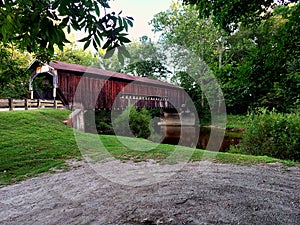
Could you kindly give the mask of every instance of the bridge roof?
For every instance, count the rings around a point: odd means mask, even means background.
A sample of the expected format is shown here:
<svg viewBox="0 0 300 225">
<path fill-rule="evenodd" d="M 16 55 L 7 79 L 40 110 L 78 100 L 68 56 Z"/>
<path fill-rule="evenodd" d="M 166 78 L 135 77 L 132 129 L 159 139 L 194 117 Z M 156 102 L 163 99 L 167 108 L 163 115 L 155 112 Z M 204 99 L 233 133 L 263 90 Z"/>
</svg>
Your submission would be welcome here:
<svg viewBox="0 0 300 225">
<path fill-rule="evenodd" d="M 124 80 L 126 80 L 130 82 L 137 82 L 154 85 L 160 86 L 164 86 L 170 88 L 172 88 L 183 89 L 179 87 L 169 83 L 157 80 L 141 77 L 125 74 L 111 71 L 102 69 L 85 66 L 63 62 L 57 61 L 51 61 L 49 65 L 55 69 L 58 70 L 70 71 L 74 72 L 85 73 L 102 76 L 102 77 L 106 77 L 107 79 L 112 78 Z"/>
</svg>

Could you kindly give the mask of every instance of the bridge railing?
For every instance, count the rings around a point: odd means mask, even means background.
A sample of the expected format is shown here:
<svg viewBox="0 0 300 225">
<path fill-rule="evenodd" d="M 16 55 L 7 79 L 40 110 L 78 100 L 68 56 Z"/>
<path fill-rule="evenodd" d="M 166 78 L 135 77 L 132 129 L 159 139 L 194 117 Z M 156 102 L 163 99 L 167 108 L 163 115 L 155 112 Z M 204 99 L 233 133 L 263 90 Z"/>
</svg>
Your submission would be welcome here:
<svg viewBox="0 0 300 225">
<path fill-rule="evenodd" d="M 63 103 L 59 100 L 54 100 L 34 99 L 18 99 L 8 98 L 6 99 L 0 99 L 0 109 L 7 109 L 10 111 L 17 109 L 22 109 L 29 110 L 27 109 L 46 108 L 64 108 L 64 107 Z"/>
</svg>

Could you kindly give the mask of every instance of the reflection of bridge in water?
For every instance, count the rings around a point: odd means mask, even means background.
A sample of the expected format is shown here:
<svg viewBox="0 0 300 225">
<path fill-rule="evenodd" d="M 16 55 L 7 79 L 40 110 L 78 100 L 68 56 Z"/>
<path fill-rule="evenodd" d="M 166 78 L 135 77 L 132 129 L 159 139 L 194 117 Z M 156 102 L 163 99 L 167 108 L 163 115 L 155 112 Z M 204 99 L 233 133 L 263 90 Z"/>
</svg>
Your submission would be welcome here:
<svg viewBox="0 0 300 225">
<path fill-rule="evenodd" d="M 222 136 L 224 132 L 224 129 L 215 127 L 200 127 L 199 139 L 198 141 L 197 148 L 202 149 L 206 149 L 212 130 L 216 133 L 220 132 Z M 225 132 L 225 135 L 219 150 L 220 152 L 224 152 L 229 150 L 230 146 L 238 144 L 242 138 L 240 133 L 236 132 Z"/>
<path fill-rule="evenodd" d="M 195 116 L 194 114 L 190 112 L 182 111 L 183 112 L 164 113 L 161 123 L 160 121 L 158 124 L 161 128 L 163 138 L 162 143 L 175 144 L 177 144 L 190 147 L 196 147 L 198 139 L 198 127 L 196 124 Z"/>
<path fill-rule="evenodd" d="M 170 125 L 161 125 L 162 134 L 163 138 L 162 143 L 169 144 L 177 145 L 177 144 L 190 147 L 195 147 L 199 149 L 206 149 L 209 141 L 211 129 L 221 129 L 219 128 L 215 128 L 195 126 L 190 126 Z M 241 140 L 241 136 L 237 136 L 233 135 L 229 134 L 225 134 L 224 138 L 220 147 L 218 151 L 225 152 L 229 150 L 230 146 L 238 144 Z M 223 133 L 223 131 L 220 132 Z M 214 131 L 217 132 L 219 131 Z"/>
</svg>

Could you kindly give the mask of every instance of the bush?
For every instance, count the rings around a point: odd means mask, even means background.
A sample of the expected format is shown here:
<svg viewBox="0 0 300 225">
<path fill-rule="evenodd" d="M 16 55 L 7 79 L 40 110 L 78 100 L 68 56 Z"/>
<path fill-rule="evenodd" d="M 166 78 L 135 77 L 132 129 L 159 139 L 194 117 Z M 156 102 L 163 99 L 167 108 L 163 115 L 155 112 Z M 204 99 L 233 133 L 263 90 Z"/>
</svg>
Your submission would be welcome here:
<svg viewBox="0 0 300 225">
<path fill-rule="evenodd" d="M 243 139 L 239 146 L 241 153 L 256 155 L 265 155 L 281 159 L 287 159 L 296 161 L 300 161 L 300 115 L 299 111 L 294 113 L 288 114 L 277 113 L 274 111 L 269 112 L 265 109 L 260 109 L 257 113 L 250 116 L 248 123 L 247 128 L 243 135 Z"/>
<path fill-rule="evenodd" d="M 95 113 L 95 120 L 97 131 L 98 133 L 103 134 L 113 135 L 114 133 L 111 122 L 111 110 L 97 110 Z"/>
<path fill-rule="evenodd" d="M 134 106 L 130 106 L 132 107 L 129 107 L 120 114 L 113 122 L 113 126 L 114 130 L 117 135 L 129 136 L 133 136 L 130 134 L 132 134 L 136 137 L 147 138 L 149 137 L 151 133 L 149 124 L 150 124 L 151 117 L 148 111 L 144 108 L 140 110 L 136 109 Z"/>
</svg>

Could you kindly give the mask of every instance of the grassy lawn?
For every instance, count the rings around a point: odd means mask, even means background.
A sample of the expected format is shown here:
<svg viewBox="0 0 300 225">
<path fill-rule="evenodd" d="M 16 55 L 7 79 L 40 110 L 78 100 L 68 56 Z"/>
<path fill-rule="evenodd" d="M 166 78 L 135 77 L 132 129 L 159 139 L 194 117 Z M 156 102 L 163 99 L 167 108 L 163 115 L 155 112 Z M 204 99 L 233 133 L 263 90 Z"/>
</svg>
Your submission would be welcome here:
<svg viewBox="0 0 300 225">
<path fill-rule="evenodd" d="M 23 111 L 1 112 L 0 117 L 0 185 L 17 181 L 33 176 L 39 173 L 49 171 L 49 169 L 54 167 L 61 168 L 65 166 L 65 160 L 80 157 L 80 153 L 73 136 L 73 130 L 65 126 L 61 121 L 68 117 L 69 111 L 49 110 L 35 110 L 33 111 Z"/>
<path fill-rule="evenodd" d="M 227 122 L 226 127 L 229 128 L 237 129 L 242 128 L 246 128 L 247 122 L 247 116 L 245 115 L 234 115 L 231 114 L 227 115 Z"/>
<path fill-rule="evenodd" d="M 66 160 L 71 159 L 81 160 L 83 154 L 86 156 L 104 158 L 106 153 L 118 159 L 123 160 L 144 161 L 142 160 L 153 159 L 159 162 L 165 159 L 173 153 L 176 148 L 180 153 L 189 153 L 194 150 L 186 147 L 179 147 L 171 145 L 159 144 L 142 139 L 134 139 L 126 137 L 118 137 L 110 135 L 102 135 L 88 134 L 76 132 L 78 134 L 76 142 L 72 128 L 66 126 L 62 122 L 70 113 L 70 111 L 64 110 L 49 110 L 0 112 L 0 186 L 17 182 L 36 175 L 43 172 L 51 172 L 54 168 L 67 169 Z M 190 157 L 190 161 L 195 161 L 204 159 L 224 163 L 230 163 L 244 165 L 249 165 L 257 163 L 282 162 L 286 164 L 292 164 L 292 162 L 280 160 L 268 157 L 259 157 L 242 155 L 225 153 L 217 153 L 200 150 L 195 150 Z M 80 149 L 77 144 L 78 141 Z"/>
</svg>

